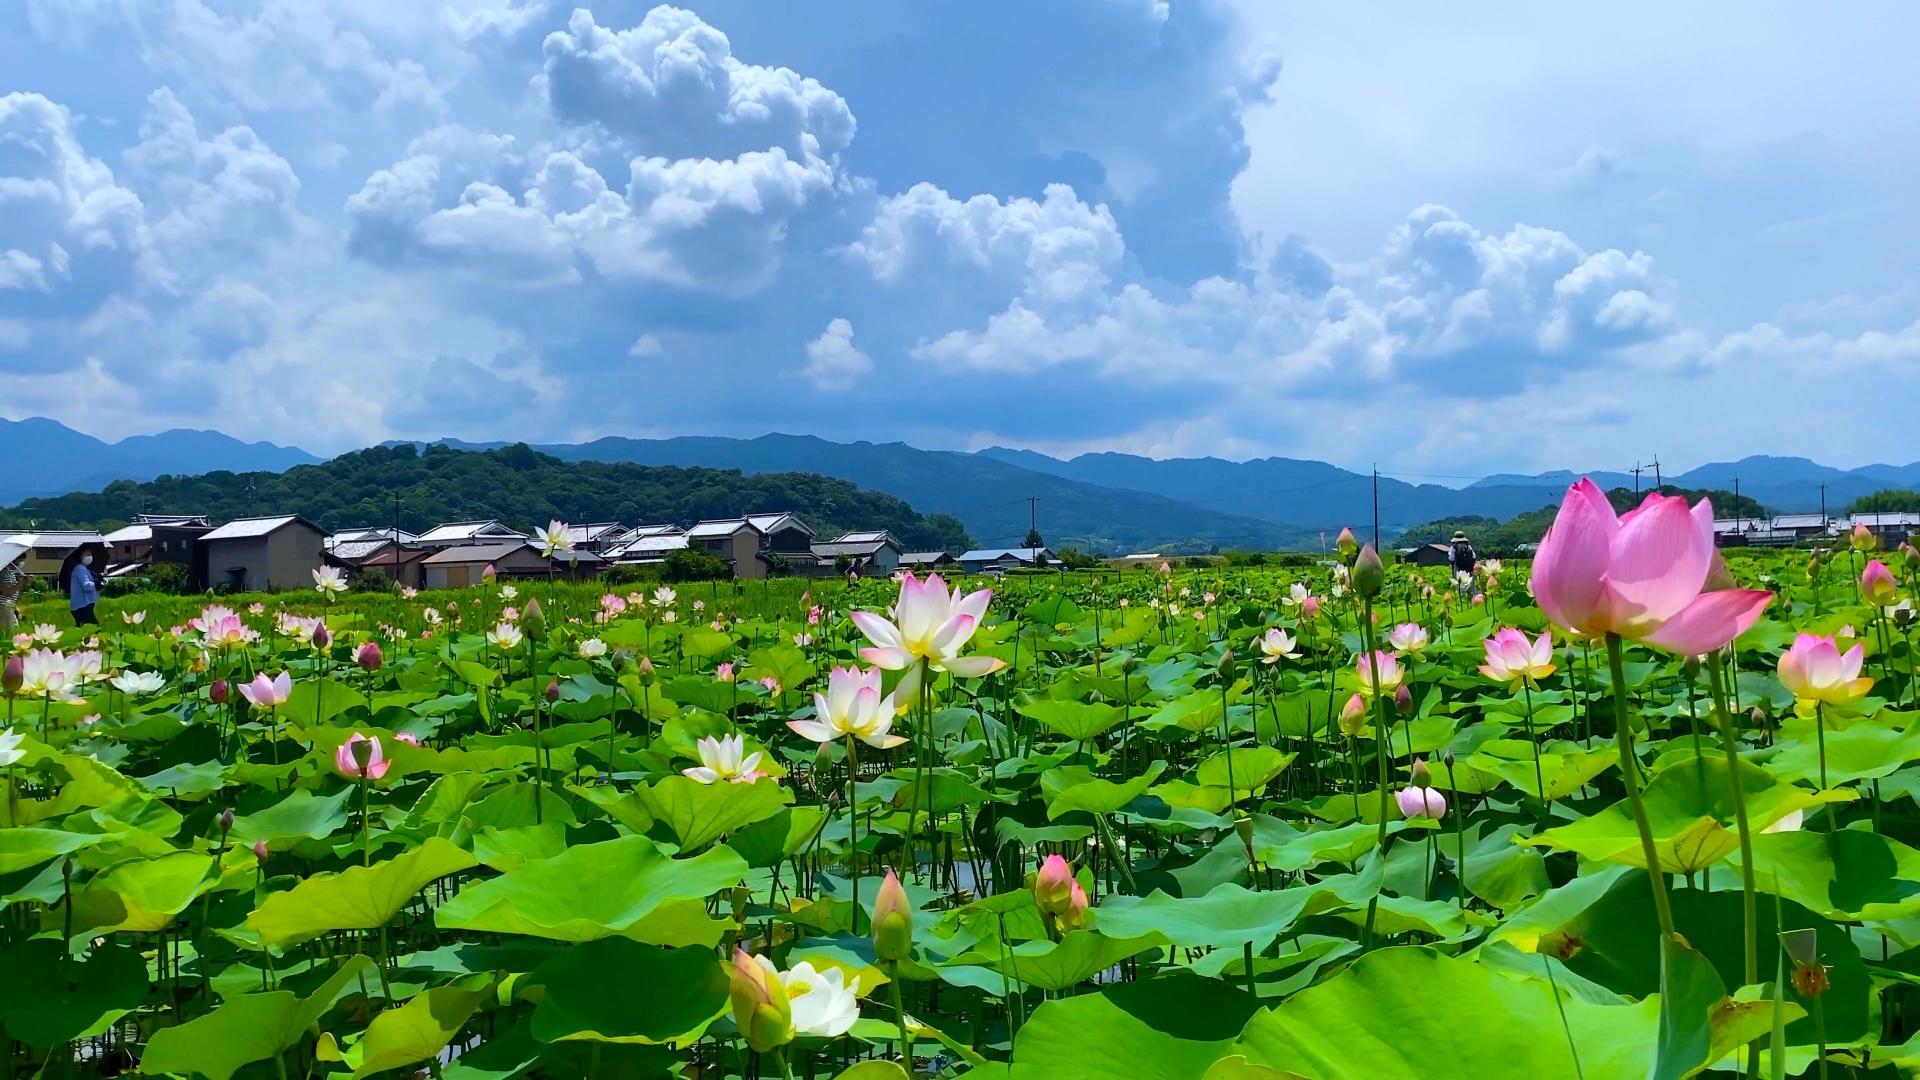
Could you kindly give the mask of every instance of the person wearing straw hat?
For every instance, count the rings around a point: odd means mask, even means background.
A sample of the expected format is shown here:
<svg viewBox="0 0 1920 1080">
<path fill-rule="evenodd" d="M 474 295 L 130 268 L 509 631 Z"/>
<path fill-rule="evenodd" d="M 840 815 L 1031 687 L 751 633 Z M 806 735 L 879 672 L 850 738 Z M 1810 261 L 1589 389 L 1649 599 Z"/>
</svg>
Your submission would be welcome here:
<svg viewBox="0 0 1920 1080">
<path fill-rule="evenodd" d="M 1457 579 L 1458 575 L 1465 574 L 1471 576 L 1478 562 L 1477 555 L 1464 531 L 1456 531 L 1452 536 L 1450 542 L 1450 566 Z"/>
</svg>

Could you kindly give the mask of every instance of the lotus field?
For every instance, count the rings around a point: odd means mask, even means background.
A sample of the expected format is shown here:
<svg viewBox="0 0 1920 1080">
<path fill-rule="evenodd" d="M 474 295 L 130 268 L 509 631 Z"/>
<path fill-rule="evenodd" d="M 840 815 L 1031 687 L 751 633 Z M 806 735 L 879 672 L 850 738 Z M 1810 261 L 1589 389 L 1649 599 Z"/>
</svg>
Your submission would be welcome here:
<svg viewBox="0 0 1920 1080">
<path fill-rule="evenodd" d="M 1900 1076 L 1920 1062 L 1920 744 L 1909 604 L 1920 558 L 1860 535 L 1829 550 L 1715 554 L 1709 507 L 1660 496 L 1621 516 L 1585 481 L 1571 489 L 1531 564 L 1483 562 L 1473 576 L 1389 565 L 1345 536 L 1336 556 L 1290 568 L 1180 569 L 965 578 L 603 589 L 537 581 L 405 596 L 340 592 L 341 583 L 254 603 L 131 597 L 106 604 L 97 635 L 28 621 L 6 664 L 0 951 L 3 1075 L 235 1077 L 1150 1077 L 1154 1078 Z"/>
</svg>

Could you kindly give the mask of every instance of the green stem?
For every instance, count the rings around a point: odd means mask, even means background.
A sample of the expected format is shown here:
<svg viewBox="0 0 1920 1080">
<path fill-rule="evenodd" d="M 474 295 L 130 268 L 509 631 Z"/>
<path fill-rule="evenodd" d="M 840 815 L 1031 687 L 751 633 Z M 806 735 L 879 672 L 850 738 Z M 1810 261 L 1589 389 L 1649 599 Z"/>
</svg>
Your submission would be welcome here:
<svg viewBox="0 0 1920 1080">
<path fill-rule="evenodd" d="M 892 1004 L 897 1017 L 903 1065 L 909 1075 L 913 1074 L 913 1041 L 903 1003 L 899 965 L 893 963 L 890 984 Z"/>
<path fill-rule="evenodd" d="M 1743 986 L 1758 983 L 1758 941 L 1757 902 L 1752 835 L 1740 773 L 1741 766 L 1736 732 L 1726 705 L 1725 674 L 1722 657 L 1717 652 L 1709 657 L 1708 667 L 1711 691 L 1714 697 L 1714 715 L 1724 745 L 1735 812 L 1741 862 L 1744 930 L 1744 953 Z M 1748 1067 L 1750 1075 L 1758 1069 L 1758 1045 L 1757 1040 L 1748 1053 Z"/>
<path fill-rule="evenodd" d="M 1613 692 L 1616 726 L 1616 739 L 1625 789 L 1635 819 L 1662 935 L 1662 956 L 1665 956 L 1665 942 L 1673 938 L 1675 930 L 1668 899 L 1664 872 L 1659 861 L 1658 851 L 1641 794 L 1638 774 L 1639 764 L 1632 747 L 1632 733 L 1626 696 L 1622 640 L 1617 634 L 1607 633 L 1606 645 Z"/>
<path fill-rule="evenodd" d="M 1377 775 L 1379 790 L 1377 845 L 1376 857 L 1384 862 L 1390 838 L 1388 830 L 1389 808 L 1389 775 L 1387 758 L 1391 751 L 1386 698 L 1380 691 L 1378 652 L 1375 647 L 1371 598 L 1362 602 L 1361 627 L 1373 691 L 1372 699 L 1377 735 Z M 1372 946 L 1378 903 L 1377 891 L 1369 901 L 1363 932 L 1362 948 L 1369 951 Z"/>
</svg>

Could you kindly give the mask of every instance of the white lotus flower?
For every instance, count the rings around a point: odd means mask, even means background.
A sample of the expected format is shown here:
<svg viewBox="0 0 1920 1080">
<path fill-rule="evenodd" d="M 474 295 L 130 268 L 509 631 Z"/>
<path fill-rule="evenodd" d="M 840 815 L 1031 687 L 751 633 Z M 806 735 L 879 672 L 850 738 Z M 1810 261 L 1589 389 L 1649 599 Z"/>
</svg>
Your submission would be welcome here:
<svg viewBox="0 0 1920 1080">
<path fill-rule="evenodd" d="M 70 672 L 68 658 L 60 653 L 46 649 L 35 649 L 28 652 L 23 661 L 21 695 L 29 697 L 40 697 L 67 702 L 80 700 L 71 692 L 76 682 Z"/>
<path fill-rule="evenodd" d="M 835 1038 L 848 1031 L 860 1015 L 857 993 L 859 980 L 856 975 L 851 983 L 844 983 L 841 969 L 830 967 L 823 971 L 816 971 L 809 962 L 803 961 L 778 977 L 790 1001 L 792 1020 L 796 1034 Z"/>
<path fill-rule="evenodd" d="M 517 598 L 518 594 L 517 588 L 511 585 L 500 586 L 499 594 L 503 600 L 511 601 Z"/>
<path fill-rule="evenodd" d="M 907 739 L 889 733 L 897 712 L 894 695 L 881 696 L 881 673 L 877 670 L 862 671 L 849 667 L 831 669 L 827 693 L 815 693 L 815 719 L 788 721 L 789 728 L 804 737 L 818 743 L 833 742 L 845 737 L 855 737 L 872 746 L 883 749 L 903 744 Z"/>
<path fill-rule="evenodd" d="M 521 630 L 511 622 L 501 622 L 491 631 L 487 633 L 486 638 L 489 644 L 502 650 L 510 651 L 520 646 L 524 639 Z"/>
<path fill-rule="evenodd" d="M 579 642 L 577 649 L 578 655 L 585 659 L 599 659 L 607 654 L 607 646 L 600 638 L 589 638 Z"/>
<path fill-rule="evenodd" d="M 549 558 L 559 554 L 566 554 L 573 550 L 574 544 L 568 524 L 553 519 L 547 528 L 536 535 L 536 543 L 542 555 Z"/>
<path fill-rule="evenodd" d="M 654 604 L 663 607 L 673 605 L 677 599 L 677 592 L 672 588 L 662 584 L 654 590 L 652 595 Z"/>
<path fill-rule="evenodd" d="M 1282 659 L 1292 659 L 1297 657 L 1297 640 L 1284 630 L 1277 628 L 1271 628 L 1255 641 L 1263 655 L 1262 662 L 1271 666 Z"/>
<path fill-rule="evenodd" d="M 989 656 L 964 656 L 958 655 L 977 630 L 991 600 L 991 590 L 983 589 L 962 597 L 950 592 L 938 573 L 921 580 L 909 572 L 903 578 L 892 621 L 874 612 L 853 611 L 850 618 L 873 645 L 860 651 L 862 657 L 882 669 L 907 671 L 894 693 L 907 700 L 918 690 L 921 665 L 960 677 L 976 677 L 990 674 L 1005 666 L 1005 661 Z"/>
<path fill-rule="evenodd" d="M 347 583 L 343 573 L 338 567 L 324 566 L 311 571 L 316 590 L 321 593 L 330 601 L 347 590 Z"/>
<path fill-rule="evenodd" d="M 739 735 L 730 735 L 718 738 L 706 737 L 698 740 L 696 746 L 702 765 L 681 770 L 684 775 L 703 784 L 712 784 L 722 780 L 738 783 L 751 783 L 766 775 L 757 768 L 763 756 L 759 751 L 746 755 L 744 737 Z"/>
<path fill-rule="evenodd" d="M 143 672 L 125 671 L 111 679 L 111 685 L 129 697 L 140 697 L 157 693 L 165 687 L 165 678 L 157 672 Z"/>
<path fill-rule="evenodd" d="M 37 624 L 31 634 L 32 640 L 36 643 L 47 646 L 57 645 L 62 639 L 63 633 L 60 628 L 51 624 Z"/>
<path fill-rule="evenodd" d="M 20 748 L 26 737 L 24 733 L 17 733 L 10 727 L 0 733 L 0 768 L 11 766 L 24 758 L 25 752 Z"/>
</svg>

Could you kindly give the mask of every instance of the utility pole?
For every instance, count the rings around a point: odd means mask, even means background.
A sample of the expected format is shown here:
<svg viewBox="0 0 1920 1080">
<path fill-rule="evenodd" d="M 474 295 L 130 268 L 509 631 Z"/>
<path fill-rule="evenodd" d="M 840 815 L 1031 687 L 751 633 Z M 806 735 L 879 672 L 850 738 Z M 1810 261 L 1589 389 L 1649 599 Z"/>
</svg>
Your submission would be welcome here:
<svg viewBox="0 0 1920 1080">
<path fill-rule="evenodd" d="M 1743 525 L 1743 515 L 1740 500 L 1740 484 L 1737 475 L 1733 479 L 1734 504 L 1736 512 L 1736 533 L 1742 531 Z"/>
<path fill-rule="evenodd" d="M 1820 508 L 1822 523 L 1822 533 L 1824 534 L 1829 526 L 1830 522 L 1827 514 L 1826 501 L 1826 484 L 1822 482 L 1819 486 L 1820 502 Z"/>
<path fill-rule="evenodd" d="M 1636 465 L 1631 469 L 1634 479 L 1634 494 L 1637 500 L 1640 493 L 1640 480 L 1644 467 L 1636 461 Z"/>
<path fill-rule="evenodd" d="M 1376 464 L 1372 469 L 1372 510 L 1373 514 L 1372 537 L 1372 542 L 1377 554 L 1380 542 L 1379 531 L 1379 472 Z"/>
<path fill-rule="evenodd" d="M 1657 454 L 1654 457 L 1653 467 L 1656 477 L 1656 490 L 1664 486 L 1661 474 L 1661 466 Z"/>
</svg>

